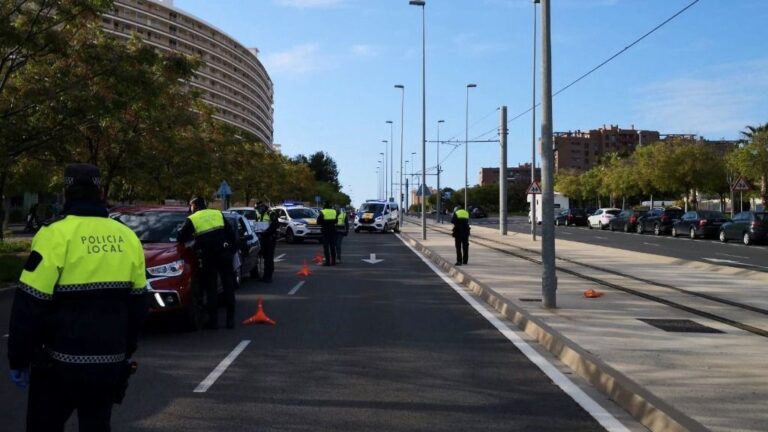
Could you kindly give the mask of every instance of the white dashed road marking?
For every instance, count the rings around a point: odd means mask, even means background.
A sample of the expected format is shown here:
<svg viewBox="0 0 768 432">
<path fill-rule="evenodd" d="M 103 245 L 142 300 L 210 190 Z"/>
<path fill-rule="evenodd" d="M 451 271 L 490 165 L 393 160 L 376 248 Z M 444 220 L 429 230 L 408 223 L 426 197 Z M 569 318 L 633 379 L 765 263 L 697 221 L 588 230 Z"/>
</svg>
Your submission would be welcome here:
<svg viewBox="0 0 768 432">
<path fill-rule="evenodd" d="M 293 295 L 302 287 L 305 282 L 306 281 L 301 281 L 287 294 L 289 295 Z"/>
<path fill-rule="evenodd" d="M 219 364 L 197 387 L 193 392 L 198 393 L 205 393 L 227 369 L 247 346 L 250 344 L 251 340 L 244 340 L 225 358 Z"/>
</svg>

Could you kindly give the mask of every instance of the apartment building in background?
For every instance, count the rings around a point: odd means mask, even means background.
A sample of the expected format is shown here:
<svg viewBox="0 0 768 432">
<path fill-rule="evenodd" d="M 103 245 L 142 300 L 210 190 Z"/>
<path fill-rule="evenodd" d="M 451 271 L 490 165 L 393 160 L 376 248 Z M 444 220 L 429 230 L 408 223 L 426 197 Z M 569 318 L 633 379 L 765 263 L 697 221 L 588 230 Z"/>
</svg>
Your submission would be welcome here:
<svg viewBox="0 0 768 432">
<path fill-rule="evenodd" d="M 633 153 L 637 146 L 643 144 L 648 144 L 659 141 L 661 137 L 658 131 L 642 130 L 635 130 L 634 125 L 627 129 L 622 129 L 617 125 L 603 126 L 604 127 L 587 131 L 580 131 L 556 132 L 554 136 L 555 172 L 564 169 L 580 172 L 584 172 L 599 164 L 603 156 L 610 153 L 616 153 L 626 155 Z"/>
<path fill-rule="evenodd" d="M 196 57 L 202 60 L 203 64 L 188 85 L 200 91 L 202 99 L 215 109 L 215 118 L 249 132 L 273 151 L 280 150 L 273 142 L 273 83 L 258 57 L 258 49 L 247 48 L 229 35 L 206 22 L 174 7 L 172 0 L 116 0 L 112 11 L 102 16 L 102 25 L 105 31 L 116 36 L 129 39 L 134 33 L 147 44 L 161 51 L 174 52 Z"/>
</svg>

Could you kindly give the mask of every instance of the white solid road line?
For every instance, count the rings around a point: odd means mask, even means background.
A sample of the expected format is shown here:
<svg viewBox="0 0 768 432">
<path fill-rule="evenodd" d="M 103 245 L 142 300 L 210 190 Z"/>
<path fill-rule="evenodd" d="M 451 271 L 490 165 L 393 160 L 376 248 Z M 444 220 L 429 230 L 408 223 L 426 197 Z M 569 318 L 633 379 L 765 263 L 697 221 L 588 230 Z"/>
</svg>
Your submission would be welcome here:
<svg viewBox="0 0 768 432">
<path fill-rule="evenodd" d="M 643 244 L 652 246 L 656 246 L 657 247 L 661 245 L 652 243 L 645 242 L 643 242 Z"/>
<path fill-rule="evenodd" d="M 251 340 L 244 340 L 225 358 L 219 364 L 197 387 L 193 392 L 198 393 L 205 393 L 227 369 L 247 346 L 250 344 Z"/>
<path fill-rule="evenodd" d="M 729 254 L 723 253 L 715 253 L 715 255 L 725 256 L 730 257 L 744 259 L 751 259 L 748 257 L 742 256 Z"/>
<path fill-rule="evenodd" d="M 609 432 L 631 432 L 624 425 L 589 396 L 553 365 L 537 352 L 525 341 L 492 313 L 482 305 L 459 285 L 447 276 L 428 259 L 414 248 L 404 239 L 400 235 L 396 235 L 400 240 L 445 282 L 455 290 L 468 303 L 494 326 L 524 354 L 527 358 L 544 372 L 550 379 L 593 417 Z"/>
<path fill-rule="evenodd" d="M 305 282 L 305 281 L 301 280 L 288 294 L 289 296 L 292 295 L 293 295 L 302 287 Z"/>
</svg>

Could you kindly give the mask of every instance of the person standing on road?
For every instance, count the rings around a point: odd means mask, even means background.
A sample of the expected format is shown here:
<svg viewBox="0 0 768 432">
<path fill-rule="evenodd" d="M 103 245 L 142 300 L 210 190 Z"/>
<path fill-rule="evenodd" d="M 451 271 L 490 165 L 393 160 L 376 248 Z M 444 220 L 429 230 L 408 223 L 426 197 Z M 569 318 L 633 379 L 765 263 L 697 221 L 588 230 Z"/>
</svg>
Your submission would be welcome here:
<svg viewBox="0 0 768 432">
<path fill-rule="evenodd" d="M 11 312 L 8 351 L 11 378 L 18 387 L 30 386 L 27 413 L 27 431 L 61 431 L 74 410 L 78 412 L 80 431 L 109 431 L 112 404 L 122 402 L 133 365 L 129 360 L 137 349 L 138 333 L 148 307 L 143 247 L 135 233 L 123 224 L 108 217 L 108 211 L 101 197 L 99 169 L 91 164 L 69 164 L 65 170 L 65 204 L 61 216 L 45 222 L 33 239 L 31 251 L 20 277 Z"/>
<path fill-rule="evenodd" d="M 269 208 L 264 202 L 258 201 L 256 210 L 258 211 L 257 222 L 268 222 L 269 224 L 265 230 L 258 233 L 261 245 L 261 252 L 264 263 L 262 281 L 268 283 L 272 283 L 272 276 L 274 272 L 274 258 L 277 238 L 278 218 L 275 212 L 269 210 Z"/>
<path fill-rule="evenodd" d="M 470 234 L 469 217 L 469 213 L 460 206 L 456 206 L 452 217 L 451 222 L 453 225 L 452 235 L 455 240 L 455 244 L 457 260 L 455 265 L 466 265 L 468 261 L 469 238 Z"/>
<path fill-rule="evenodd" d="M 346 212 L 341 208 L 337 210 L 336 235 L 336 262 L 341 263 L 342 244 L 344 237 L 348 236 L 349 228 L 349 224 Z"/>
<path fill-rule="evenodd" d="M 225 220 L 221 211 L 207 208 L 204 198 L 197 197 L 190 201 L 190 214 L 181 228 L 177 240 L 180 244 L 195 239 L 195 248 L 200 264 L 200 281 L 206 296 L 208 311 L 208 322 L 205 328 L 218 329 L 218 310 L 217 275 L 221 280 L 226 311 L 226 327 L 230 329 L 234 328 L 235 297 L 234 292 L 236 281 L 233 266 L 233 255 L 236 247 L 234 230 Z"/>
<path fill-rule="evenodd" d="M 322 239 L 325 261 L 322 266 L 329 266 L 336 265 L 337 254 L 336 247 L 336 225 L 338 218 L 337 212 L 330 204 L 326 202 L 317 219 L 318 224 L 321 226 Z"/>
</svg>

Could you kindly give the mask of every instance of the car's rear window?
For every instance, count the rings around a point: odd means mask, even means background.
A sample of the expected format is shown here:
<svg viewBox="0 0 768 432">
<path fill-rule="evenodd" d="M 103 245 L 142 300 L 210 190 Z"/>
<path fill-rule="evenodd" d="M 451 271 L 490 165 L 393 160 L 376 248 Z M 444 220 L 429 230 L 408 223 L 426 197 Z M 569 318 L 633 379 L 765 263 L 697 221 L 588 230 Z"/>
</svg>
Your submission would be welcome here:
<svg viewBox="0 0 768 432">
<path fill-rule="evenodd" d="M 665 210 L 666 215 L 673 218 L 679 218 L 685 213 L 681 210 Z"/>
<path fill-rule="evenodd" d="M 605 212 L 606 214 L 617 215 L 622 212 L 619 210 L 606 210 Z"/>
<path fill-rule="evenodd" d="M 236 210 L 233 210 L 233 212 L 243 215 L 246 219 L 251 220 L 256 220 L 257 214 L 255 210 L 245 209 L 240 209 Z"/>
<path fill-rule="evenodd" d="M 763 221 L 768 222 L 768 213 L 755 213 L 755 219 Z"/>
<path fill-rule="evenodd" d="M 120 221 L 133 230 L 139 239 L 144 243 L 171 243 L 176 241 L 179 230 L 187 218 L 187 214 L 180 212 L 153 212 L 131 213 L 127 213 L 117 216 L 116 219 Z"/>
<path fill-rule="evenodd" d="M 724 215 L 720 212 L 714 211 L 702 211 L 704 212 L 700 212 L 701 217 L 705 219 L 723 219 Z"/>
</svg>

